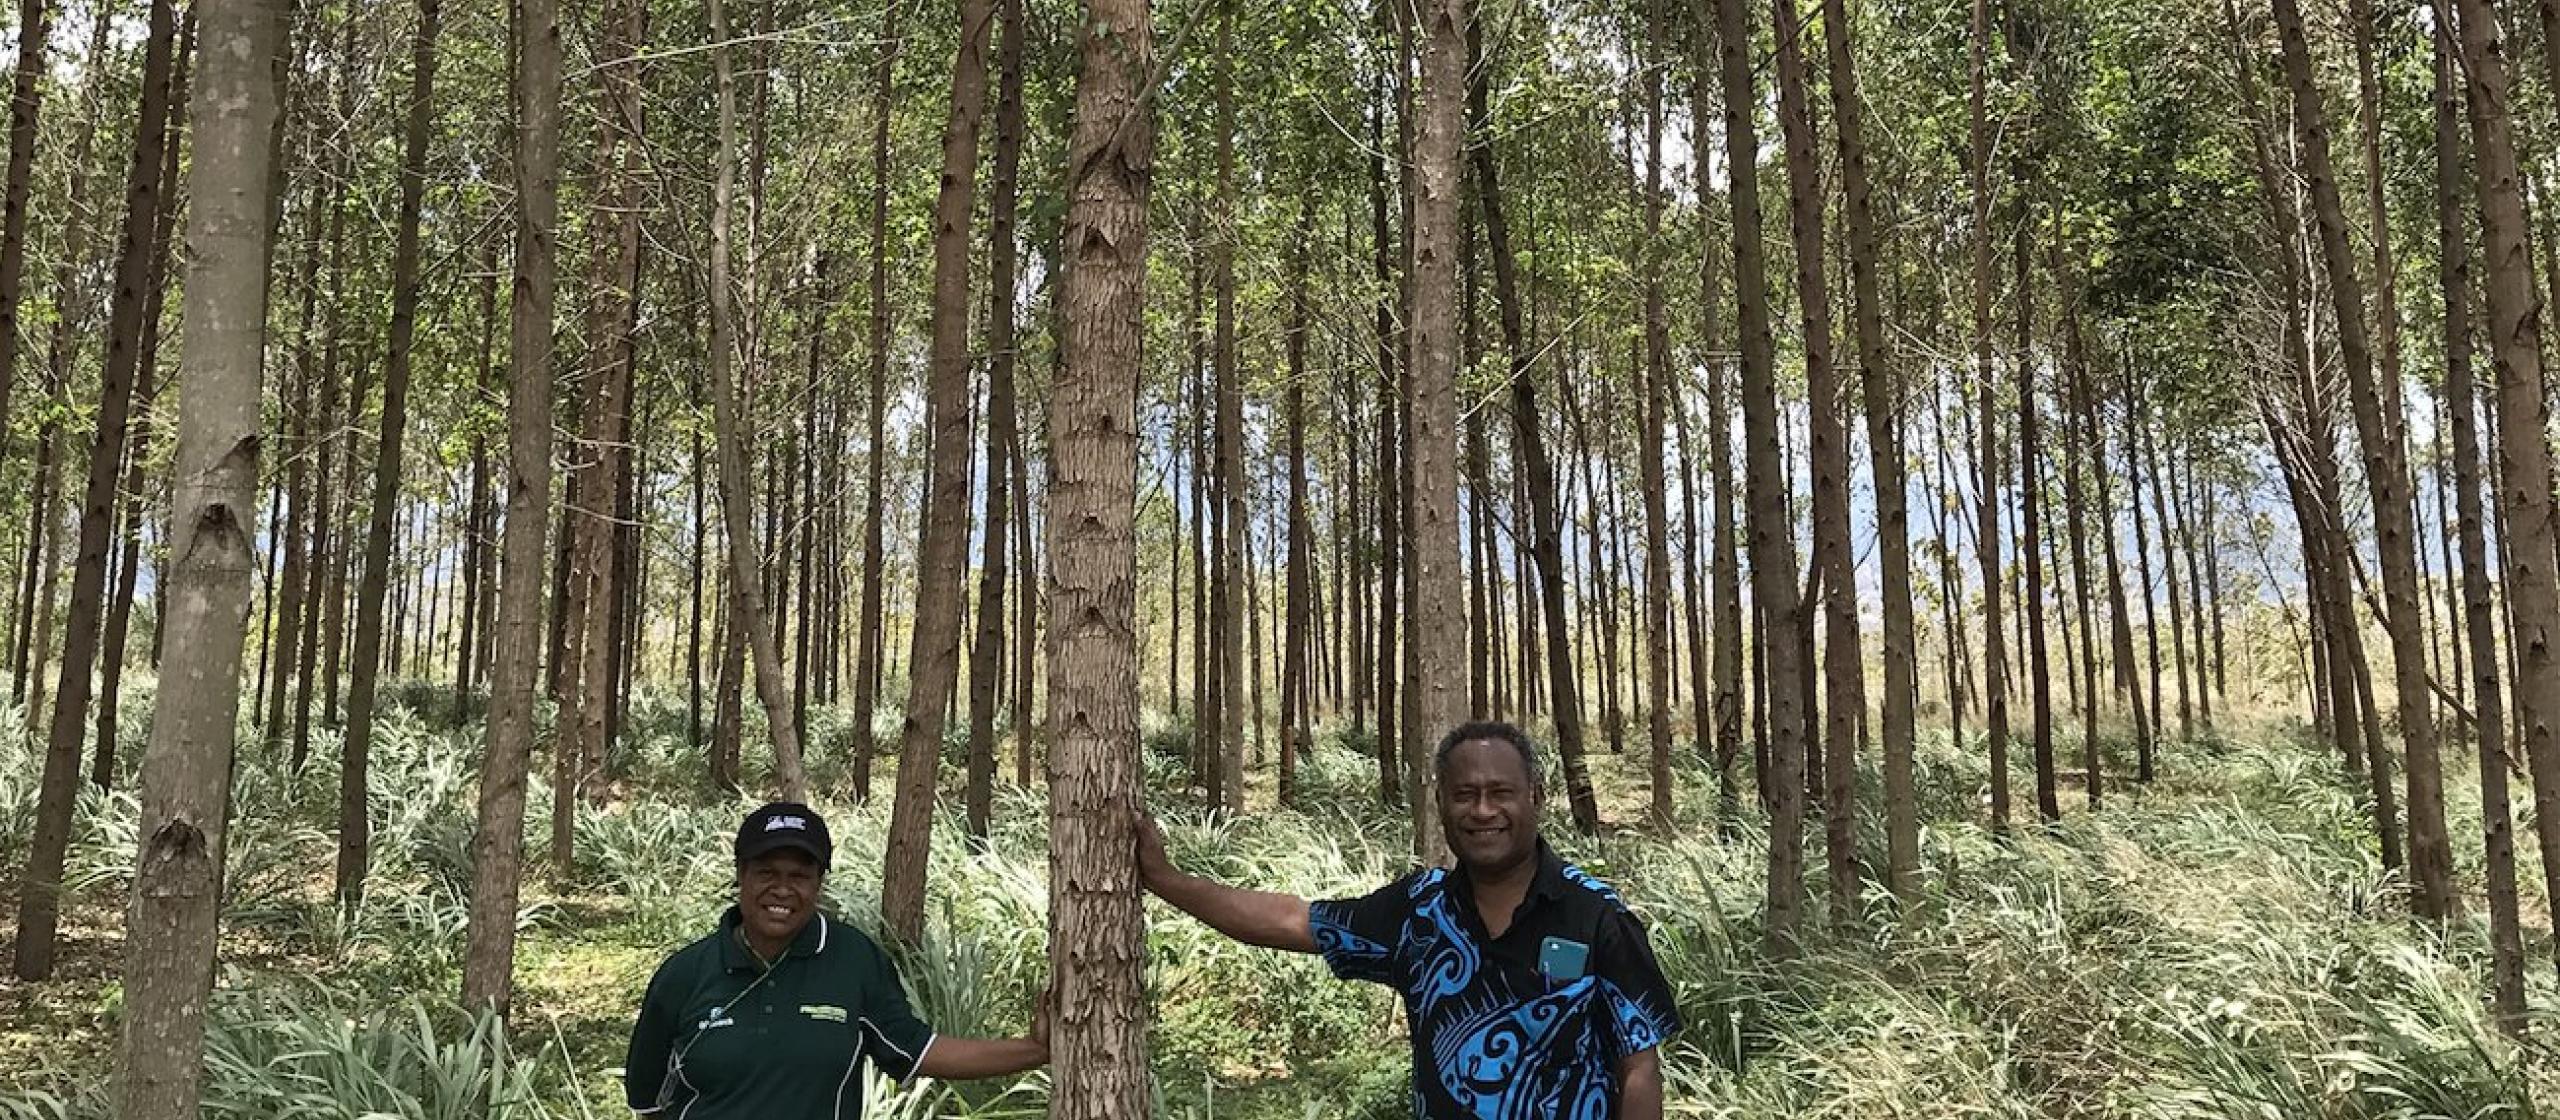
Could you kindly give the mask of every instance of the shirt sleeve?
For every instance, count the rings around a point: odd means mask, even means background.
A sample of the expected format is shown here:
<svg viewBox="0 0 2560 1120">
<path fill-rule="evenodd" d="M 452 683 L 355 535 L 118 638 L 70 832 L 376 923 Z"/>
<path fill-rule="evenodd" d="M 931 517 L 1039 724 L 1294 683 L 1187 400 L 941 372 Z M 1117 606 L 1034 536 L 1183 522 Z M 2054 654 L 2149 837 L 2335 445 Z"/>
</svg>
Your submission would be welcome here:
<svg viewBox="0 0 2560 1120">
<path fill-rule="evenodd" d="M 670 1103 L 666 1095 L 670 1054 L 674 1038 L 677 1015 L 670 993 L 669 964 L 662 964 L 650 981 L 633 1026 L 623 1070 L 626 1103 L 633 1113 L 644 1116 L 656 1115 Z"/>
<path fill-rule="evenodd" d="M 884 951 L 873 945 L 874 975 L 860 1022 L 870 1059 L 893 1080 L 904 1083 L 914 1079 L 937 1033 L 914 1012 L 896 969 Z"/>
<path fill-rule="evenodd" d="M 1309 923 L 1320 955 L 1337 978 L 1394 985 L 1401 982 L 1398 954 L 1403 924 L 1413 908 L 1412 891 L 1420 873 L 1403 877 L 1359 898 L 1317 901 L 1310 904 Z"/>
<path fill-rule="evenodd" d="M 1624 908 L 1614 908 L 1601 925 L 1594 950 L 1594 973 L 1610 1013 L 1609 1047 L 1613 1061 L 1659 1047 L 1682 1027 L 1673 991 L 1660 970 L 1642 922 Z"/>
</svg>

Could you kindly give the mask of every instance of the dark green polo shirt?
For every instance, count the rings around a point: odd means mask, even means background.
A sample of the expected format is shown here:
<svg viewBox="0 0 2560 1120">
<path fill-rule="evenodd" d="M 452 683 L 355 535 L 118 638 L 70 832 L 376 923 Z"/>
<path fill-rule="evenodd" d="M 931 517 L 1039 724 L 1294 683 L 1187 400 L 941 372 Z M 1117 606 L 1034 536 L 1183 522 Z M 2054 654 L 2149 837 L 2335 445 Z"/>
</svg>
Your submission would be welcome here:
<svg viewBox="0 0 2560 1120">
<path fill-rule="evenodd" d="M 633 1113 L 676 1120 L 830 1120 L 862 1114 L 862 1066 L 866 1061 L 900 1082 L 913 1077 L 935 1033 L 913 1013 L 894 967 L 876 943 L 859 931 L 819 912 L 802 930 L 782 959 L 765 969 L 738 935 L 739 910 L 727 909 L 714 933 L 679 950 L 659 967 L 646 992 L 632 1035 L 624 1072 L 627 1101 Z"/>
</svg>

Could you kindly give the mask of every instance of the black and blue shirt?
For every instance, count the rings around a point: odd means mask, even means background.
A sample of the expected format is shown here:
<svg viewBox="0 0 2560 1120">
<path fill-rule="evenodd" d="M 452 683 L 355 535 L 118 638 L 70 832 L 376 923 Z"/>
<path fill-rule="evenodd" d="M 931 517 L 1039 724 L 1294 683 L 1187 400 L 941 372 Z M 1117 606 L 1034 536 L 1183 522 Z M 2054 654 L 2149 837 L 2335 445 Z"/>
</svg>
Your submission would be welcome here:
<svg viewBox="0 0 2560 1120">
<path fill-rule="evenodd" d="M 1488 934 L 1465 871 L 1427 867 L 1361 898 L 1315 902 L 1309 912 L 1318 950 L 1337 977 L 1387 984 L 1401 993 L 1411 1025 L 1414 1115 L 1429 1120 L 1606 1120 L 1617 1115 L 1616 1064 L 1622 1059 L 1657 1047 L 1681 1027 L 1672 994 L 1651 951 L 1644 928 L 1611 888 L 1562 860 L 1541 840 L 1532 885 L 1501 937 Z"/>
</svg>

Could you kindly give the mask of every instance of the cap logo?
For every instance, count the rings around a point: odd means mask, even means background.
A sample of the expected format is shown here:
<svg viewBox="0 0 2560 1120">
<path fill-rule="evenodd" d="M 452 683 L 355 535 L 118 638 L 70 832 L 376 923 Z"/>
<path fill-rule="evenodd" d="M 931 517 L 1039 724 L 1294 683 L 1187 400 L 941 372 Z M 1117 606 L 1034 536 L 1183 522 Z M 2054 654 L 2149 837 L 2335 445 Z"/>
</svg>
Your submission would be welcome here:
<svg viewBox="0 0 2560 1120">
<path fill-rule="evenodd" d="M 764 827 L 765 833 L 782 829 L 803 830 L 807 828 L 806 819 L 800 816 L 792 815 L 790 816 L 777 816 L 767 821 Z"/>
</svg>

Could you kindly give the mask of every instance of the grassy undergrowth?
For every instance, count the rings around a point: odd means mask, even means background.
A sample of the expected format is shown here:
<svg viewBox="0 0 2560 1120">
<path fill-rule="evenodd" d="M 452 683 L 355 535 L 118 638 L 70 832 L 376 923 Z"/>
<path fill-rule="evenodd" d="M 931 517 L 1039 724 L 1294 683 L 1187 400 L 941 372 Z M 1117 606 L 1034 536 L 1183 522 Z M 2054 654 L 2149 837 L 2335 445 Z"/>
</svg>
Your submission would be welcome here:
<svg viewBox="0 0 2560 1120">
<path fill-rule="evenodd" d="M 1588 840 L 1552 822 L 1550 838 L 1645 913 L 1689 1025 L 1666 1053 L 1677 1117 L 2526 1117 L 2560 1100 L 2560 1032 L 2539 863 L 2522 826 L 2535 1020 L 2520 1042 L 2496 1033 L 2484 1012 L 2485 943 L 2477 922 L 2445 934 L 2413 925 L 2357 800 L 2321 753 L 2273 730 L 2165 748 L 2157 784 L 2110 786 L 2101 811 L 2067 788 L 2065 823 L 1996 837 L 1982 823 L 1989 777 L 1980 758 L 1936 733 L 1921 743 L 1926 906 L 1898 920 L 1879 904 L 1836 928 L 1817 904 L 1819 931 L 1799 959 L 1775 963 L 1760 952 L 1765 836 L 1757 818 L 1714 822 L 1711 774 L 1686 766 L 1680 827 L 1667 838 L 1627 826 Z M 208 1042 L 208 1117 L 620 1118 L 617 1072 L 631 1008 L 657 959 L 707 926 L 726 894 L 726 838 L 747 803 L 706 792 L 676 709 L 644 701 L 632 720 L 608 805 L 579 811 L 576 864 L 529 867 L 513 1032 L 456 1013 L 478 725 L 453 726 L 449 699 L 402 690 L 374 758 L 375 862 L 368 901 L 349 914 L 328 900 L 336 740 L 326 733 L 298 776 L 254 740 L 243 742 L 221 967 Z M 1385 991 L 1330 982 L 1314 960 L 1238 947 L 1157 904 L 1149 925 L 1160 1115 L 1257 1119 L 1399 1116 L 1406 1068 L 1400 1022 Z M 109 1117 L 108 1079 L 119 1016 L 120 894 L 129 885 L 136 807 L 130 795 L 83 793 L 73 842 L 64 966 L 57 982 L 0 986 L 0 1117 Z M 1004 788 L 990 845 L 971 850 L 950 811 L 935 838 L 931 931 L 904 969 L 926 1016 L 951 1033 L 1013 1033 L 1045 977 L 1046 821 L 1036 792 Z M 1320 896 L 1364 891 L 1402 867 L 1401 818 L 1373 803 L 1374 763 L 1352 736 L 1328 734 L 1302 769 L 1305 810 L 1271 811 L 1267 783 L 1246 819 L 1202 818 L 1177 791 L 1184 728 L 1151 720 L 1147 765 L 1179 862 L 1230 881 Z M 850 921 L 873 927 L 887 804 L 849 805 L 843 715 L 812 713 L 812 777 L 840 839 L 830 902 Z M 872 1087 L 873 1116 L 1038 1116 L 1046 1084 L 1037 1074 L 1010 1085 Z M 37 757 L 15 735 L 0 743 L 0 862 L 15 874 L 32 816 Z M 2458 866 L 2475 897 L 2481 876 L 2472 756 L 2447 756 Z M 1636 823 L 1645 800 L 1639 758 L 1595 759 L 1607 817 Z M 537 779 L 526 820 L 538 848 L 551 806 Z M 1863 820 L 1862 851 L 1880 863 L 1881 823 Z M 1826 898 L 1816 825 L 1809 896 Z"/>
</svg>

